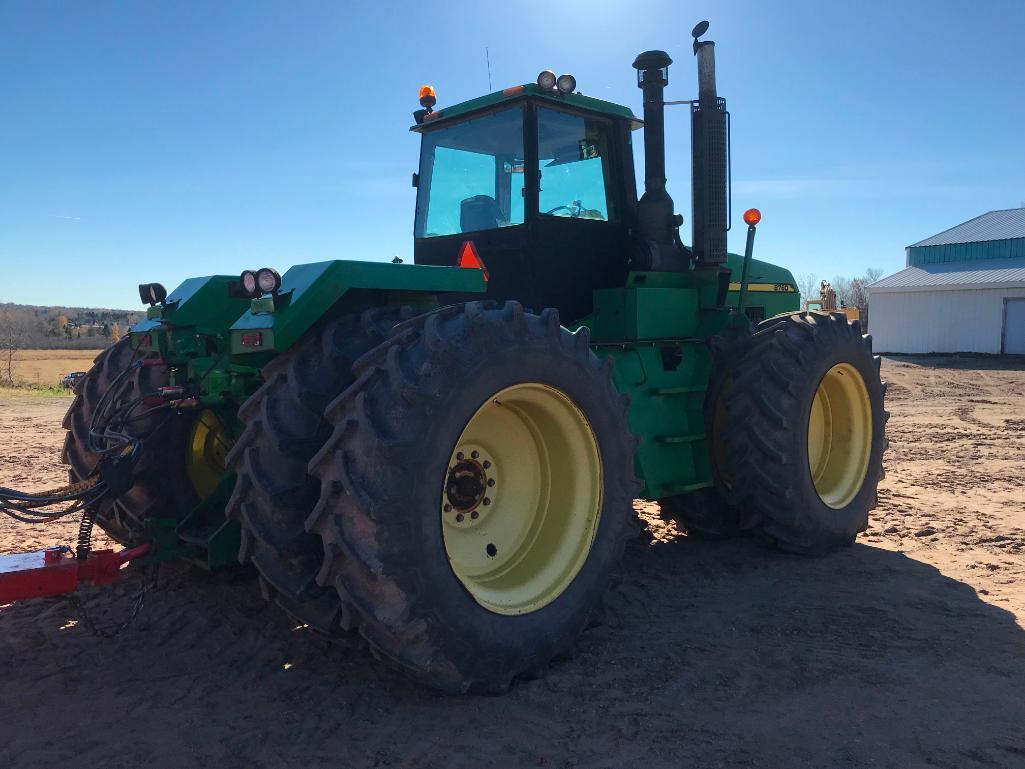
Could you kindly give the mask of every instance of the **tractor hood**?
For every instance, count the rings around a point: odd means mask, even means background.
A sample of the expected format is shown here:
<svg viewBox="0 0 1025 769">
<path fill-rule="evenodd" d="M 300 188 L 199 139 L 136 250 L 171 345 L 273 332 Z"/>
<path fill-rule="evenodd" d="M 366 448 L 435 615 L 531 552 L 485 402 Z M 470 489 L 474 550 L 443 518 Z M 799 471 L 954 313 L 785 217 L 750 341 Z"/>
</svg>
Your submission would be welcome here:
<svg viewBox="0 0 1025 769">
<path fill-rule="evenodd" d="M 416 296 L 450 292 L 467 293 L 483 293 L 486 288 L 483 270 L 454 267 L 443 267 L 373 262 L 337 260 L 293 266 L 282 276 L 280 290 L 274 295 L 251 300 L 250 308 L 230 326 L 232 354 L 267 352 L 281 353 L 293 345 L 306 331 L 327 314 L 344 295 L 356 290 L 374 292 L 380 300 L 382 294 L 410 294 L 404 298 L 415 304 Z"/>
</svg>

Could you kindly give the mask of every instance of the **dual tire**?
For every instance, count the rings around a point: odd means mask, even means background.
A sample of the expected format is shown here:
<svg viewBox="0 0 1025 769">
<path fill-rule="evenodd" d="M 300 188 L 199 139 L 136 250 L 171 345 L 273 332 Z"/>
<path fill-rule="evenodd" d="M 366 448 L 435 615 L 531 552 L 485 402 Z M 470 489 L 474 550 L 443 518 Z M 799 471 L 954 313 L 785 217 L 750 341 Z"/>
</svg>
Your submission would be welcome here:
<svg viewBox="0 0 1025 769">
<path fill-rule="evenodd" d="M 678 515 L 684 526 L 701 533 L 722 535 L 749 531 L 790 552 L 819 555 L 849 544 L 867 527 L 869 512 L 877 505 L 876 488 L 883 475 L 882 459 L 886 446 L 885 384 L 880 381 L 880 359 L 872 353 L 871 336 L 862 334 L 859 321 L 850 322 L 842 313 L 803 312 L 778 316 L 762 322 L 742 345 L 727 348 L 732 354 L 718 359 L 706 411 L 715 469 L 715 488 L 663 502 L 663 512 Z"/>
<path fill-rule="evenodd" d="M 132 433 L 144 438 L 144 447 L 133 467 L 133 486 L 115 500 L 103 500 L 98 504 L 96 521 L 111 538 L 125 546 L 137 544 L 146 537 L 146 523 L 155 518 L 180 517 L 191 510 L 198 500 L 188 474 L 185 447 L 191 431 L 191 421 L 179 414 L 163 410 L 141 415 L 132 422 Z M 116 389 L 108 395 L 109 406 L 115 409 L 168 384 L 167 370 L 162 366 L 141 366 L 141 356 L 132 349 L 127 337 L 98 355 L 91 370 L 74 386 L 75 397 L 64 419 L 66 434 L 61 460 L 69 467 L 69 480 L 74 483 L 90 476 L 98 465 L 99 455 L 91 450 L 90 436 L 96 410 L 112 387 Z"/>
<path fill-rule="evenodd" d="M 883 476 L 882 458 L 887 445 L 885 430 L 888 415 L 884 407 L 885 387 L 880 378 L 880 358 L 873 355 L 871 337 L 861 333 L 860 321 L 849 321 L 843 313 L 799 313 L 772 318 L 759 325 L 724 402 L 729 418 L 722 435 L 726 468 L 722 474 L 728 500 L 740 510 L 742 528 L 756 532 L 787 551 L 819 555 L 849 544 L 868 526 L 868 515 L 877 504 L 876 489 Z"/>
<path fill-rule="evenodd" d="M 567 332 L 554 310 L 532 315 L 518 304 L 470 302 L 407 319 L 390 318 L 386 339 L 379 328 L 353 347 L 353 335 L 328 329 L 271 365 L 264 386 L 240 411 L 248 426 L 228 461 L 240 478 L 228 512 L 243 523 L 245 554 L 257 568 L 270 594 L 295 617 L 328 632 L 357 630 L 377 657 L 432 688 L 453 692 L 505 690 L 514 678 L 539 674 L 552 658 L 566 652 L 599 607 L 632 526 L 634 440 L 626 422 L 626 400 L 612 385 L 611 370 L 591 353 L 587 331 Z M 339 361 L 339 371 L 318 377 L 300 373 L 313 357 Z M 293 428 L 282 428 L 285 413 L 299 408 Z"/>
<path fill-rule="evenodd" d="M 308 473 L 308 462 L 331 435 L 332 427 L 323 415 L 328 404 L 354 382 L 353 365 L 358 358 L 384 341 L 390 328 L 412 314 L 408 309 L 372 308 L 357 316 L 343 316 L 310 333 L 295 348 L 273 360 L 263 371 L 264 384 L 240 407 L 239 416 L 246 426 L 226 458 L 227 469 L 237 474 L 235 488 L 225 510 L 228 517 L 241 523 L 240 561 L 256 566 L 263 595 L 297 621 L 329 636 L 348 626 L 347 607 L 340 604 L 332 590 L 316 583 L 323 559 L 320 537 L 306 530 L 306 519 L 319 497 L 320 482 Z"/>
</svg>

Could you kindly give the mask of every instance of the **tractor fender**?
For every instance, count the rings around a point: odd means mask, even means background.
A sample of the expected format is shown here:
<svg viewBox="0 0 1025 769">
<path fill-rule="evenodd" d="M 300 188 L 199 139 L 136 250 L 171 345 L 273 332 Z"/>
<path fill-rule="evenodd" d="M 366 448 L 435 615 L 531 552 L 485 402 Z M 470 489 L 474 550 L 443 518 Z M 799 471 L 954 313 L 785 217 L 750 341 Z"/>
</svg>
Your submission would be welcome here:
<svg viewBox="0 0 1025 769">
<path fill-rule="evenodd" d="M 251 300 L 249 309 L 230 327 L 232 355 L 273 352 L 279 354 L 289 349 L 315 324 L 338 307 L 347 294 L 359 294 L 365 296 L 367 292 L 384 292 L 384 296 L 378 295 L 376 303 L 408 302 L 418 294 L 431 295 L 442 293 L 484 293 L 487 284 L 481 269 L 347 260 L 335 260 L 294 266 L 282 276 L 280 290 L 274 295 Z"/>
</svg>

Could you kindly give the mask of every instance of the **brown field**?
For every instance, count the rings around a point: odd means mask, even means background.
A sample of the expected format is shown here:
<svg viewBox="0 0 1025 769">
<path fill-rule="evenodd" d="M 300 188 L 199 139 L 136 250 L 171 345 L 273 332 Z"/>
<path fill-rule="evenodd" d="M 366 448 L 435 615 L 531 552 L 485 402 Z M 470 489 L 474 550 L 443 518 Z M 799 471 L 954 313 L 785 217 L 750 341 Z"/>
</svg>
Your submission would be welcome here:
<svg viewBox="0 0 1025 769">
<path fill-rule="evenodd" d="M 36 350 L 19 350 L 15 352 L 13 366 L 14 379 L 16 383 L 44 386 L 56 386 L 62 377 L 74 371 L 87 371 L 92 365 L 93 360 L 101 350 Z M 6 375 L 6 358 L 2 363 L 4 377 Z"/>
<path fill-rule="evenodd" d="M 94 637 L 72 599 L 53 599 L 0 607 L 0 765 L 4 767 L 308 767 L 512 768 L 813 767 L 1025 767 L 1025 362 L 957 358 L 885 359 L 891 445 L 873 523 L 852 548 L 825 558 L 811 559 L 775 553 L 756 541 L 707 542 L 689 538 L 658 518 L 651 503 L 636 503 L 642 534 L 629 546 L 620 580 L 609 596 L 606 620 L 583 634 L 572 659 L 561 660 L 540 680 L 520 682 L 504 697 L 445 697 L 421 690 L 380 667 L 356 642 L 334 646 L 293 625 L 267 607 L 250 575 L 164 566 L 134 625 L 113 640 Z M 61 481 L 59 421 L 70 399 L 0 396 L 0 483 L 37 488 Z M 79 597 L 99 623 L 114 623 L 127 614 L 140 583 L 134 575 L 117 587 L 84 590 Z M 0 519 L 0 552 L 74 540 L 75 523 L 30 528 Z"/>
</svg>

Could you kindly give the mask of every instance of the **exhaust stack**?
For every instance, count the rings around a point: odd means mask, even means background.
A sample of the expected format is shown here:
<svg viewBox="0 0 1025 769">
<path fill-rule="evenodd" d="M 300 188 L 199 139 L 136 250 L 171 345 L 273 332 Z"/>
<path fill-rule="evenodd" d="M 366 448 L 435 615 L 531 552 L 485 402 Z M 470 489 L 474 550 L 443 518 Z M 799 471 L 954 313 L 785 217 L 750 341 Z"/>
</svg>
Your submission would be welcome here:
<svg viewBox="0 0 1025 769">
<path fill-rule="evenodd" d="M 708 22 L 701 22 L 693 29 L 694 53 L 697 59 L 699 92 L 698 102 L 692 105 L 692 218 L 693 234 L 692 249 L 698 265 L 719 265 L 725 263 L 727 256 L 728 213 L 727 208 L 727 116 L 725 100 L 718 97 L 716 89 L 714 42 L 697 40 L 708 28 Z"/>
<path fill-rule="evenodd" d="M 683 218 L 675 214 L 673 201 L 666 189 L 664 110 L 663 92 L 668 82 L 668 66 L 673 62 L 665 51 L 653 50 L 638 54 L 632 66 L 638 70 L 638 86 L 643 92 L 645 166 L 645 191 L 638 203 L 637 213 L 638 229 L 642 246 L 638 260 L 640 269 L 658 271 L 685 270 L 688 265 L 688 255 L 679 245 L 678 229 Z"/>
</svg>

